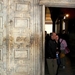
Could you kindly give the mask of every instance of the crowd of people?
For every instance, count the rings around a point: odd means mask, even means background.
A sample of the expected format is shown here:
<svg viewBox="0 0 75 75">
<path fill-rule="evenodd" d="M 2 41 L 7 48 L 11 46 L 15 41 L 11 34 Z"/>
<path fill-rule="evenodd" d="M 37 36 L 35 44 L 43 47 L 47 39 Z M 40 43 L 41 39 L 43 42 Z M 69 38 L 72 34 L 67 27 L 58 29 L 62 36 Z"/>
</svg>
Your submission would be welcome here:
<svg viewBox="0 0 75 75">
<path fill-rule="evenodd" d="M 61 36 L 57 34 L 55 32 L 50 33 L 50 35 L 49 34 L 47 34 L 47 32 L 45 31 L 45 62 L 47 67 L 48 66 L 48 70 L 50 75 L 58 75 L 58 71 L 60 66 L 61 66 L 62 68 L 65 69 L 65 60 L 66 60 L 66 54 L 68 54 L 70 51 L 67 51 L 67 53 L 66 53 L 66 51 L 68 47 L 67 40 L 65 38 L 66 37 L 68 39 L 67 36 L 64 36 L 65 34 L 63 34 Z M 69 50 L 69 49 L 68 50 Z"/>
</svg>

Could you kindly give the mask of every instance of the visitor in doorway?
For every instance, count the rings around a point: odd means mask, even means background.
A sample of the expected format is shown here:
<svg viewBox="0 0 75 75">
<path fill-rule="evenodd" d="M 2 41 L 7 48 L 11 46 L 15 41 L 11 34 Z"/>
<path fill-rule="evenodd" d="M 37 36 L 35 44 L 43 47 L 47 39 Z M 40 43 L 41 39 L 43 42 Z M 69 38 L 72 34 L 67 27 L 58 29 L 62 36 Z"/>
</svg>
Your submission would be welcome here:
<svg viewBox="0 0 75 75">
<path fill-rule="evenodd" d="M 45 68 L 46 71 L 45 72 L 49 71 L 48 70 L 47 61 L 46 60 L 48 57 L 48 56 L 47 53 L 48 55 L 47 51 L 48 47 L 48 43 L 50 38 L 49 33 L 48 35 L 47 31 L 45 31 Z"/>
<path fill-rule="evenodd" d="M 48 55 L 47 51 L 48 49 L 48 45 L 50 38 L 49 33 L 48 35 L 47 31 L 45 31 L 45 58 L 49 57 L 48 56 L 47 53 Z"/>
<path fill-rule="evenodd" d="M 61 37 L 60 40 L 60 48 L 61 52 L 60 55 L 61 61 L 61 65 L 63 68 L 64 69 L 65 69 L 66 61 L 65 48 L 66 50 L 67 44 L 66 40 Z"/>
<path fill-rule="evenodd" d="M 67 43 L 69 46 L 69 37 L 68 32 L 67 34 L 65 30 L 62 30 L 62 32 L 61 36 Z"/>
<path fill-rule="evenodd" d="M 47 61 L 49 73 L 51 75 L 56 75 L 57 69 L 57 65 L 56 52 L 56 40 L 55 42 L 56 37 L 56 33 L 52 32 L 54 33 L 51 33 L 51 39 L 50 39 L 47 51 L 48 51 L 47 54 L 48 52 L 47 56 L 48 55 Z"/>
<path fill-rule="evenodd" d="M 58 54 L 57 59 L 57 64 L 58 66 L 56 75 L 58 75 L 59 65 L 60 67 L 61 62 L 60 58 L 60 54 L 61 50 L 60 52 L 60 46 L 59 35 L 57 33 L 56 37 L 55 42 L 56 40 L 56 54 Z"/>
</svg>

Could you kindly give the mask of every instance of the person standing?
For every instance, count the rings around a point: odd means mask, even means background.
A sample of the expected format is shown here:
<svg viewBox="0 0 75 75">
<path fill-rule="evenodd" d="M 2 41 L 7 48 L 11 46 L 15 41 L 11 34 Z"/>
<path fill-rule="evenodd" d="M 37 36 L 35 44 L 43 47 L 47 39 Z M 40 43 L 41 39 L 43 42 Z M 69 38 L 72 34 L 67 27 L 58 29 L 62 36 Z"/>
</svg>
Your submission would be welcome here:
<svg viewBox="0 0 75 75">
<path fill-rule="evenodd" d="M 51 35 L 51 38 L 49 42 L 47 52 L 48 50 L 48 55 L 47 62 L 49 73 L 51 75 L 56 75 L 57 69 L 57 65 L 56 52 L 56 40 L 55 42 L 56 37 L 56 33 L 53 32 Z"/>
<path fill-rule="evenodd" d="M 59 35 L 57 33 L 56 37 L 56 41 L 55 39 L 57 45 L 56 52 L 57 57 L 56 55 L 57 59 L 57 64 L 58 66 L 56 75 L 58 75 L 58 73 L 59 67 L 61 63 L 60 56 L 61 51 L 60 50 L 60 46 Z"/>
<path fill-rule="evenodd" d="M 60 48 L 61 52 L 60 55 L 61 61 L 61 65 L 63 68 L 64 70 L 65 68 L 66 61 L 65 50 L 67 46 L 67 42 L 62 38 L 60 38 Z"/>
</svg>

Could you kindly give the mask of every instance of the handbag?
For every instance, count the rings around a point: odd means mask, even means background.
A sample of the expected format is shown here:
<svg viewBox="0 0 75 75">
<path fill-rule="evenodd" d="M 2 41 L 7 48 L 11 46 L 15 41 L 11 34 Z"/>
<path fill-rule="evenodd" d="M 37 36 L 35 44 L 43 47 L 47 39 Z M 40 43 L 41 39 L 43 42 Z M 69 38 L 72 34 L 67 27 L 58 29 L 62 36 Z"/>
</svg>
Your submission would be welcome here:
<svg viewBox="0 0 75 75">
<path fill-rule="evenodd" d="M 60 58 L 61 58 L 65 57 L 65 53 L 60 53 Z"/>
<path fill-rule="evenodd" d="M 67 54 L 71 51 L 70 50 L 67 46 L 65 49 L 65 54 Z"/>
</svg>

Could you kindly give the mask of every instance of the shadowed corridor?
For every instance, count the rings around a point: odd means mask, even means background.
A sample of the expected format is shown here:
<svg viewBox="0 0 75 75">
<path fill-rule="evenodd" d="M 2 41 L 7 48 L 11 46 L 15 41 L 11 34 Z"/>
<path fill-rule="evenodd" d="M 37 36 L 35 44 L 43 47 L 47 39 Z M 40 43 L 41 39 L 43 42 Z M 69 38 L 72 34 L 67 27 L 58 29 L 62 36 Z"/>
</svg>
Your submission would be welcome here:
<svg viewBox="0 0 75 75">
<path fill-rule="evenodd" d="M 72 56 L 68 57 L 70 58 L 66 57 L 66 64 L 65 69 L 64 69 L 60 67 L 58 73 L 58 75 L 75 75 L 75 59 L 74 61 L 75 57 L 70 57 Z M 47 65 L 45 65 L 45 75 L 49 75 L 47 67 Z"/>
</svg>

